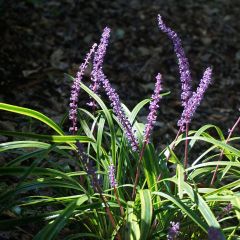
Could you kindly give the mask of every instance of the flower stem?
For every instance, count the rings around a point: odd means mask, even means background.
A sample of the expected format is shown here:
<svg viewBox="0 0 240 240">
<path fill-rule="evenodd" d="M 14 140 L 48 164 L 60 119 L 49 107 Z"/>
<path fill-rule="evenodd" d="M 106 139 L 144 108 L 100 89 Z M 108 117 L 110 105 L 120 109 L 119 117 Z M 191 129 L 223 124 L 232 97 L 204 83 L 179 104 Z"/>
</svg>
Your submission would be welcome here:
<svg viewBox="0 0 240 240">
<path fill-rule="evenodd" d="M 95 182 L 94 183 L 101 198 L 105 207 L 105 210 L 113 227 L 115 230 L 116 228 L 116 224 L 111 211 L 106 198 L 104 197 L 106 196 L 103 196 L 101 188 L 97 182 L 98 181 L 93 181 Z M 121 240 L 121 237 L 117 231 L 116 235 L 116 239 Z M 94 178 L 92 179 L 94 180 Z"/>
<path fill-rule="evenodd" d="M 88 160 L 87 157 L 86 153 L 83 150 L 83 148 L 80 142 L 76 142 L 77 147 L 78 151 L 77 150 L 78 157 L 81 156 L 83 164 L 83 168 L 88 174 L 88 176 L 92 178 L 92 185 L 96 190 L 99 194 L 105 207 L 106 214 L 107 214 L 111 223 L 113 227 L 113 229 L 116 229 L 116 224 L 114 218 L 112 214 L 108 203 L 106 198 L 103 194 L 101 187 L 98 182 L 95 171 L 94 170 L 87 160 Z M 116 239 L 121 240 L 121 238 L 118 232 L 116 234 Z"/>
<path fill-rule="evenodd" d="M 124 220 L 124 214 L 125 216 L 124 211 L 124 210 L 121 204 L 117 190 L 117 189 L 114 185 L 114 193 L 117 200 L 118 204 L 120 208 L 121 215 L 123 218 Z"/>
<path fill-rule="evenodd" d="M 140 172 L 140 167 L 143 157 L 144 152 L 146 147 L 147 142 L 145 141 L 144 141 L 140 154 L 138 163 L 136 172 L 134 186 L 133 188 L 132 199 L 134 199 L 136 194 L 136 188 L 138 183 Z"/>
<path fill-rule="evenodd" d="M 240 122 L 240 117 L 239 117 L 231 129 L 230 128 L 229 134 L 226 140 L 226 144 L 228 143 L 230 139 L 233 132 L 237 126 Z M 216 178 L 217 173 L 219 166 L 219 164 L 217 164 L 217 165 L 214 172 L 210 185 L 211 186 L 213 186 Z M 224 152 L 222 149 L 218 160 L 219 163 L 222 159 L 224 154 Z"/>
<path fill-rule="evenodd" d="M 180 127 L 175 138 L 172 144 L 172 146 L 170 146 L 170 150 L 174 150 L 176 142 L 178 138 L 182 131 L 181 132 L 181 128 Z M 157 178 L 157 182 L 160 181 L 162 174 L 163 173 L 160 173 Z M 168 162 L 169 159 L 171 155 L 170 151 L 167 157 L 166 155 L 166 161 Z"/>
<path fill-rule="evenodd" d="M 190 124 L 186 123 L 186 127 L 185 131 L 186 137 L 185 144 L 184 159 L 184 169 L 186 169 L 188 164 L 188 137 L 189 125 Z M 186 182 L 187 176 L 186 171 L 184 175 L 184 179 Z"/>
</svg>

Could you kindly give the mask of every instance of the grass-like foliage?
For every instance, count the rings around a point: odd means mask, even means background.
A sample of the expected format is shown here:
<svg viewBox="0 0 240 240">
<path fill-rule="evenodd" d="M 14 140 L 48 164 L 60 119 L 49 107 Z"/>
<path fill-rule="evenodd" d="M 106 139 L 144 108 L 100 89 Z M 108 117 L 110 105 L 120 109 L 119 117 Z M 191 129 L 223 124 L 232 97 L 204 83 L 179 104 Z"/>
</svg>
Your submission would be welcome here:
<svg viewBox="0 0 240 240">
<path fill-rule="evenodd" d="M 151 136 L 161 98 L 164 98 L 164 76 L 157 74 L 155 90 L 151 98 L 142 100 L 131 110 L 121 103 L 118 95 L 105 75 L 102 66 L 111 30 L 105 27 L 100 43 L 93 46 L 79 70 L 76 77 L 66 76 L 73 85 L 71 93 L 69 121 L 66 114 L 60 122 L 56 123 L 40 112 L 0 102 L 1 115 L 5 111 L 29 117 L 48 127 L 47 133 L 38 134 L 33 132 L 8 131 L 0 130 L 2 135 L 11 137 L 12 141 L 0 143 L 0 150 L 5 159 L 4 165 L 0 167 L 1 182 L 0 187 L 0 230 L 18 230 L 30 235 L 34 240 L 57 239 L 121 239 L 125 240 L 164 239 L 239 239 L 240 201 L 240 150 L 236 148 L 240 138 L 232 136 L 240 121 L 239 117 L 226 138 L 221 129 L 213 125 L 205 125 L 196 131 L 190 129 L 191 120 L 211 80 L 212 68 L 207 68 L 196 91 L 192 91 L 189 65 L 179 38 L 175 32 L 165 25 L 159 15 L 158 21 L 160 29 L 169 36 L 173 43 L 178 62 L 182 87 L 182 98 L 183 113 L 178 123 L 179 131 L 175 139 L 165 149 L 160 149 L 160 133 L 155 145 L 151 140 Z M 93 55 L 92 83 L 89 87 L 82 83 L 84 72 Z M 80 91 L 85 91 L 90 98 L 88 105 L 79 106 L 78 99 Z M 146 125 L 138 121 L 141 110 L 150 105 Z"/>
</svg>

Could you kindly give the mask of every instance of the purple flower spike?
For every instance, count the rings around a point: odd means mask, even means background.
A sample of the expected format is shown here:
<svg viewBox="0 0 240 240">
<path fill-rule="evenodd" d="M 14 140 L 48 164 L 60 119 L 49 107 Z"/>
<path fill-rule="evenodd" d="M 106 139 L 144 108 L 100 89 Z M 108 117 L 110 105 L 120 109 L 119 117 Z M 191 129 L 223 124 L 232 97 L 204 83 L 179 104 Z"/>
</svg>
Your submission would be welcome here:
<svg viewBox="0 0 240 240">
<path fill-rule="evenodd" d="M 192 94 L 191 85 L 191 75 L 189 65 L 189 63 L 182 46 L 181 40 L 175 32 L 170 28 L 166 26 L 162 19 L 161 15 L 159 13 L 158 18 L 158 23 L 159 27 L 163 32 L 167 34 L 170 39 L 172 40 L 174 47 L 175 54 L 177 55 L 178 62 L 180 75 L 180 79 L 182 84 L 182 92 L 181 94 L 182 106 L 185 106 L 187 103 Z"/>
<path fill-rule="evenodd" d="M 74 135 L 77 131 L 78 130 L 77 125 L 77 106 L 80 89 L 80 85 L 84 72 L 88 65 L 90 59 L 97 45 L 98 44 L 93 44 L 93 45 L 89 53 L 86 55 L 85 60 L 80 66 L 73 84 L 71 90 L 70 105 L 69 118 L 71 122 L 71 126 L 69 129 L 70 132 Z"/>
<path fill-rule="evenodd" d="M 233 209 L 233 205 L 230 203 L 229 202 L 227 206 L 223 208 L 223 211 L 225 214 L 229 214 L 232 209 Z"/>
<path fill-rule="evenodd" d="M 98 76 L 108 97 L 111 103 L 112 109 L 113 107 L 113 112 L 115 113 L 119 121 L 122 125 L 127 138 L 131 146 L 133 151 L 137 151 L 138 149 L 138 143 L 136 138 L 133 133 L 131 124 L 126 116 L 122 107 L 120 101 L 119 97 L 114 88 L 112 88 L 109 81 L 101 70 L 98 72 Z"/>
<path fill-rule="evenodd" d="M 109 166 L 108 175 L 109 173 L 109 179 L 110 185 L 113 189 L 114 188 L 118 185 L 117 184 L 115 177 L 115 166 L 111 163 Z"/>
<path fill-rule="evenodd" d="M 101 37 L 100 43 L 94 55 L 93 65 L 93 69 L 91 73 L 91 79 L 93 83 L 90 85 L 90 89 L 95 93 L 97 94 L 100 87 L 100 82 L 98 74 L 99 71 L 102 71 L 102 68 L 104 57 L 106 53 L 106 49 L 108 45 L 110 34 L 110 28 L 106 27 L 105 28 Z M 95 102 L 93 101 L 91 101 L 88 105 L 93 107 L 94 108 L 97 106 Z"/>
<path fill-rule="evenodd" d="M 167 237 L 167 240 L 174 240 L 179 234 L 180 225 L 179 222 L 175 223 L 176 222 L 170 222 L 171 226 L 169 229 Z"/>
<path fill-rule="evenodd" d="M 151 98 L 152 99 L 150 103 L 149 109 L 150 111 L 147 118 L 148 121 L 145 127 L 144 134 L 144 142 L 148 143 L 149 141 L 150 135 L 154 125 L 156 121 L 157 115 L 157 110 L 159 106 L 158 104 L 161 98 L 160 93 L 160 92 L 162 89 L 161 83 L 162 79 L 160 72 L 156 77 L 156 81 L 155 88 L 154 92 Z"/>
<path fill-rule="evenodd" d="M 98 69 L 102 69 L 103 61 L 106 53 L 106 49 L 108 45 L 110 34 L 110 28 L 106 27 L 105 27 L 101 37 L 100 44 L 99 44 L 97 49 L 94 55 L 93 71 L 92 72 L 96 74 L 97 74 Z M 93 75 L 94 77 L 94 74 Z"/>
<path fill-rule="evenodd" d="M 197 108 L 200 104 L 200 103 L 203 98 L 204 94 L 208 87 L 211 81 L 212 71 L 212 70 L 210 67 L 205 70 L 205 71 L 198 87 L 196 91 L 196 92 L 193 93 L 192 97 L 188 100 L 187 104 L 184 108 L 181 118 L 178 122 L 178 126 L 180 127 L 181 131 L 184 131 L 185 125 L 188 123 L 190 123 L 193 116 Z"/>
</svg>

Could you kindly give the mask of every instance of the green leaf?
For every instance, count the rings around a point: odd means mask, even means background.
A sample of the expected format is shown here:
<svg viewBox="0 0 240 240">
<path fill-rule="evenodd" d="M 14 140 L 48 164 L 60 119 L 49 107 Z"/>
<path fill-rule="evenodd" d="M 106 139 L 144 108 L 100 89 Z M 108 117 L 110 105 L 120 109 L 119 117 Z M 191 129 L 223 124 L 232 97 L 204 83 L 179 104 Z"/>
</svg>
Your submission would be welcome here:
<svg viewBox="0 0 240 240">
<path fill-rule="evenodd" d="M 48 220 L 53 219 L 59 216 L 59 214 L 63 211 L 61 210 L 57 211 L 44 213 L 38 214 L 40 215 L 30 216 L 26 216 L 12 219 L 8 219 L 0 220 L 0 230 L 12 230 L 13 228 L 13 226 L 20 226 L 25 225 L 32 224 L 36 222 L 40 222 Z"/>
<path fill-rule="evenodd" d="M 162 192 L 155 192 L 151 193 L 154 195 L 158 195 L 167 199 L 174 203 L 177 206 L 181 209 L 181 211 L 188 215 L 201 229 L 207 233 L 208 229 L 208 227 L 194 211 L 183 203 L 183 202 L 172 195 L 171 194 L 167 194 Z"/>
<path fill-rule="evenodd" d="M 149 99 L 145 99 L 138 103 L 134 108 L 131 113 L 131 115 L 129 119 L 130 122 L 133 123 L 140 110 L 147 104 L 151 101 L 151 98 L 147 98 Z M 166 96 L 170 94 L 170 91 L 168 91 L 168 92 L 160 94 L 161 97 Z"/>
<path fill-rule="evenodd" d="M 240 168 L 240 164 L 239 162 L 235 162 L 219 161 L 214 161 L 212 162 L 202 163 L 188 168 L 184 171 L 190 171 L 195 169 L 204 167 L 204 168 L 208 166 L 212 166 L 216 167 L 216 165 L 223 166 L 229 166 L 236 167 Z"/>
<path fill-rule="evenodd" d="M 107 120 L 110 131 L 111 137 L 111 144 L 112 156 L 112 160 L 115 164 L 116 160 L 116 141 L 115 130 L 113 122 L 112 117 L 108 109 L 104 103 L 99 97 L 98 95 L 97 95 L 92 91 L 85 85 L 82 82 L 81 84 L 81 88 L 86 92 L 99 104 L 102 109 Z"/>
<path fill-rule="evenodd" d="M 78 234 L 73 234 L 63 239 L 66 240 L 71 240 L 78 239 L 76 240 L 89 238 L 91 239 L 95 239 L 106 240 L 106 239 L 99 236 L 95 234 L 91 233 L 76 233 Z"/>
<path fill-rule="evenodd" d="M 72 215 L 74 210 L 88 200 L 88 198 L 86 195 L 82 195 L 79 199 L 70 203 L 61 213 L 56 219 L 51 222 L 40 231 L 33 239 L 34 240 L 44 240 L 49 239 L 47 240 L 56 239 L 57 235 L 62 229 L 69 220 L 69 219 Z"/>
<path fill-rule="evenodd" d="M 102 140 L 104 131 L 105 119 L 102 117 L 100 117 L 98 124 L 97 139 L 97 159 L 100 159 L 101 157 L 101 152 Z M 97 163 L 99 164 L 99 160 Z M 98 167 L 99 169 L 99 166 Z"/>
<path fill-rule="evenodd" d="M 147 181 L 148 187 L 150 189 L 155 189 L 157 192 L 157 174 L 156 170 L 158 163 L 158 159 L 156 158 L 155 151 L 152 144 L 148 144 L 145 150 L 143 159 L 142 164 L 145 176 Z"/>
<path fill-rule="evenodd" d="M 194 137 L 198 137 L 204 132 L 208 129 L 212 128 L 216 130 L 218 134 L 222 141 L 223 140 L 225 139 L 223 134 L 220 128 L 214 125 L 208 124 L 206 125 L 205 125 L 199 129 L 199 130 L 195 132 Z M 189 143 L 190 148 L 192 148 L 195 143 L 197 139 L 192 139 Z"/>
<path fill-rule="evenodd" d="M 44 149 L 43 151 L 42 149 L 40 150 L 34 151 L 29 153 L 23 154 L 13 160 L 12 160 L 8 162 L 7 162 L 5 166 L 8 167 L 6 166 L 11 166 L 18 165 L 24 161 L 32 158 L 32 159 L 36 158 L 41 155 L 44 155 L 48 150 L 49 149 Z"/>
<path fill-rule="evenodd" d="M 141 240 L 145 240 L 148 239 L 148 235 L 151 227 L 152 219 L 152 211 L 153 213 L 152 205 L 152 201 L 150 191 L 147 189 L 143 190 L 141 190 L 139 191 L 141 204 L 141 226 L 140 224 L 141 230 Z"/>
<path fill-rule="evenodd" d="M 134 210 L 133 205 L 134 207 L 134 202 L 130 201 L 127 202 L 126 221 L 126 228 L 125 235 L 124 239 L 127 240 L 140 240 L 140 230 L 139 225 L 137 220 L 137 216 L 134 214 Z"/>
<path fill-rule="evenodd" d="M 177 165 L 177 173 L 178 189 L 178 194 L 180 199 L 184 198 L 183 197 L 183 193 L 184 177 L 184 169 L 182 165 L 178 164 Z"/>
<path fill-rule="evenodd" d="M 75 143 L 77 140 L 83 143 L 86 142 L 94 142 L 94 140 L 86 136 L 70 135 L 72 136 L 64 135 L 60 136 L 56 135 L 47 135 L 30 133 L 13 131 L 6 131 L 0 130 L 0 134 L 8 136 L 12 136 L 36 139 L 58 143 Z"/>
<path fill-rule="evenodd" d="M 240 185 L 240 179 L 239 179 L 235 181 L 225 185 L 217 189 L 212 189 L 212 191 L 204 195 L 204 197 L 205 197 L 218 194 L 225 191 L 235 187 L 238 187 L 239 189 Z"/>
<path fill-rule="evenodd" d="M 56 177 L 61 178 L 59 177 L 71 179 L 69 176 L 74 176 L 76 173 L 76 176 L 81 175 L 85 175 L 86 173 L 82 171 L 80 172 L 73 172 L 65 173 L 54 169 L 37 167 L 33 169 L 34 170 L 30 173 L 33 175 L 39 176 L 40 175 L 45 176 L 49 176 Z M 22 174 L 23 172 L 27 171 L 29 167 L 0 167 L 0 175 L 13 175 L 18 176 Z"/>
<path fill-rule="evenodd" d="M 0 144 L 0 152 L 1 152 L 13 149 L 24 148 L 29 148 L 44 149 L 48 149 L 51 145 L 51 144 L 35 141 L 14 141 L 12 142 L 8 142 Z M 65 149 L 72 150 L 73 148 L 74 147 L 66 146 L 55 146 L 56 149 L 59 150 Z"/>
<path fill-rule="evenodd" d="M 185 191 L 192 201 L 192 202 L 196 204 L 199 210 L 204 218 L 208 224 L 208 225 L 213 227 L 220 228 L 220 226 L 216 218 L 205 201 L 204 200 L 198 193 L 194 191 L 190 185 L 185 182 L 182 183 L 183 187 L 184 191 Z M 168 180 L 175 182 L 176 185 L 178 183 L 177 179 L 175 179 L 173 178 Z"/>
<path fill-rule="evenodd" d="M 193 137 L 188 137 L 188 139 L 198 140 L 211 143 L 214 145 L 215 145 L 225 150 L 229 150 L 228 151 L 233 153 L 237 156 L 240 157 L 240 150 L 237 149 L 225 143 L 226 142 L 219 141 L 215 139 L 207 137 L 203 137 L 195 136 Z M 182 141 L 187 139 L 185 138 L 181 139 Z"/>
<path fill-rule="evenodd" d="M 50 147 L 50 144 L 45 143 L 36 141 L 12 141 L 14 142 L 9 142 L 1 143 L 0 146 L 0 152 L 1 152 L 13 149 L 20 148 L 35 148 L 46 149 Z"/>
<path fill-rule="evenodd" d="M 37 111 L 26 108 L 13 105 L 2 103 L 0 103 L 0 110 L 3 110 L 20 114 L 31 117 L 37 119 L 42 122 L 49 126 L 51 128 L 55 130 L 60 135 L 64 135 L 64 133 L 58 125 L 53 121 L 49 118 L 43 114 Z"/>
</svg>

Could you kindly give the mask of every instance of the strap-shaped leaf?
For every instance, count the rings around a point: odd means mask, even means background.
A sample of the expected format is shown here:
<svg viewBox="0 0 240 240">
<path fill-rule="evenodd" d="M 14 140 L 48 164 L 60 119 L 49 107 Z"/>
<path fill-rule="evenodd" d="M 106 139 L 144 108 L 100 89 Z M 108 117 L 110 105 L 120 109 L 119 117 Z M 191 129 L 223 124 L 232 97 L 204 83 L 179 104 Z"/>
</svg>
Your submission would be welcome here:
<svg viewBox="0 0 240 240">
<path fill-rule="evenodd" d="M 208 224 L 208 225 L 216 228 L 220 228 L 220 226 L 216 218 L 211 210 L 205 201 L 200 195 L 201 194 L 196 193 L 190 185 L 185 182 L 183 182 L 182 185 L 183 189 L 188 196 L 189 196 L 193 203 L 194 203 L 197 205 L 198 209 L 201 213 L 204 218 Z M 175 182 L 176 185 L 178 182 L 176 178 L 172 178 L 168 180 Z"/>
<path fill-rule="evenodd" d="M 3 110 L 20 114 L 31 117 L 37 119 L 42 122 L 46 124 L 53 129 L 60 135 L 64 135 L 64 133 L 58 125 L 53 121 L 49 118 L 43 114 L 37 111 L 27 108 L 17 106 L 4 103 L 0 103 L 0 110 Z"/>
<path fill-rule="evenodd" d="M 202 220 L 191 208 L 186 205 L 180 200 L 172 195 L 166 193 L 160 192 L 154 192 L 151 194 L 156 195 L 157 195 L 167 199 L 173 203 L 178 207 L 180 208 L 182 212 L 188 215 L 203 231 L 207 232 L 208 228 L 207 224 L 204 222 Z"/>
<path fill-rule="evenodd" d="M 141 226 L 140 224 L 141 232 L 141 238 L 139 239 L 143 240 L 148 239 L 148 235 L 151 227 L 152 219 L 152 212 L 153 212 L 151 195 L 150 191 L 148 189 L 144 189 L 139 191 L 141 204 Z"/>
<path fill-rule="evenodd" d="M 140 238 L 140 229 L 137 221 L 137 217 L 134 213 L 134 207 L 133 209 L 134 203 L 132 201 L 128 201 L 127 204 L 129 205 L 127 205 L 126 224 L 127 230 L 125 231 L 125 235 L 124 239 L 127 240 L 139 240 Z"/>
<path fill-rule="evenodd" d="M 12 141 L 14 142 L 9 142 L 1 143 L 0 146 L 0 152 L 1 152 L 13 149 L 22 148 L 31 148 L 42 149 L 46 149 L 50 147 L 50 144 L 42 142 L 36 141 Z M 61 149 L 72 149 L 72 147 L 68 146 L 56 146 L 56 148 Z"/>
<path fill-rule="evenodd" d="M 34 240 L 44 240 L 49 239 L 47 240 L 56 239 L 57 234 L 60 232 L 67 222 L 72 215 L 74 210 L 83 203 L 88 200 L 88 197 L 85 195 L 83 195 L 76 201 L 71 202 L 65 209 L 55 220 L 51 222 L 38 233 L 33 239 Z"/>
<path fill-rule="evenodd" d="M 0 134 L 7 136 L 11 136 L 24 137 L 35 139 L 43 140 L 58 143 L 75 143 L 77 140 L 81 142 L 92 142 L 94 141 L 90 138 L 86 136 L 82 136 L 74 135 L 76 136 L 61 135 L 63 136 L 55 135 L 50 135 L 38 134 L 22 132 L 12 131 L 6 131 L 0 130 Z"/>
</svg>

